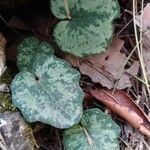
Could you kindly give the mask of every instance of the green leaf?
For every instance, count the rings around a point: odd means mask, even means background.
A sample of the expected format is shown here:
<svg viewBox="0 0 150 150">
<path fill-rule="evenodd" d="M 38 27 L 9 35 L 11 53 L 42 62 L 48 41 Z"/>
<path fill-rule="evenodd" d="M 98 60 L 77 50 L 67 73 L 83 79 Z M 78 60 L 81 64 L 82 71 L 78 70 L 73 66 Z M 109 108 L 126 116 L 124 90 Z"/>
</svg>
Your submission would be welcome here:
<svg viewBox="0 0 150 150">
<path fill-rule="evenodd" d="M 62 20 L 62 21 L 57 24 L 55 28 L 53 33 L 55 40 L 59 46 L 63 51 L 68 52 L 80 57 L 99 53 L 105 50 L 110 42 L 112 38 L 113 31 L 113 27 L 112 23 L 115 18 L 118 17 L 119 13 L 119 5 L 117 1 L 118 0 L 93 0 L 95 1 L 87 0 L 51 0 L 51 9 L 54 15 L 58 18 Z M 70 18 L 71 16 L 71 19 L 67 19 Z"/>
<path fill-rule="evenodd" d="M 82 116 L 82 112 L 83 110 L 82 106 L 83 96 L 83 92 L 79 85 L 80 73 L 76 70 L 72 68 L 67 62 L 55 57 L 54 55 L 48 56 L 43 54 L 37 56 L 32 68 L 32 73 L 27 71 L 23 71 L 18 74 L 14 79 L 11 84 L 12 96 L 13 104 L 20 109 L 24 116 L 29 122 L 33 122 L 38 121 L 49 124 L 58 128 L 67 128 L 79 122 Z"/>
<path fill-rule="evenodd" d="M 118 125 L 114 122 L 112 120 L 109 116 L 98 109 L 94 108 L 96 109 L 89 109 L 85 111 L 81 120 L 81 125 L 79 124 L 72 127 L 71 128 L 64 131 L 63 139 L 64 141 L 65 150 L 119 150 L 118 138 L 120 131 L 120 129 Z"/>
<path fill-rule="evenodd" d="M 32 72 L 32 65 L 37 55 L 40 55 L 42 53 L 49 55 L 53 54 L 54 52 L 53 48 L 46 42 L 41 42 L 37 39 L 34 37 L 29 37 L 27 38 L 26 38 L 20 43 L 18 47 L 17 64 L 20 71 L 29 71 L 31 70 Z"/>
</svg>

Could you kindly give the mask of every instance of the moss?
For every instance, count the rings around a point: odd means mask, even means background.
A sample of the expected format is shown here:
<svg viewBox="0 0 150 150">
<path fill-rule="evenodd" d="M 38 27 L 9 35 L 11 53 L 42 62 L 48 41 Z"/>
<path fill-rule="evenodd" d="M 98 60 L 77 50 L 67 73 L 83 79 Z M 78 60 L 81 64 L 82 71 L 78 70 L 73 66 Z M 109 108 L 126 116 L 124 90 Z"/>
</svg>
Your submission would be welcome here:
<svg viewBox="0 0 150 150">
<path fill-rule="evenodd" d="M 37 150 L 39 147 L 34 137 L 32 130 L 32 128 L 30 128 L 29 124 L 26 129 L 25 127 L 24 134 L 29 140 L 30 138 L 31 145 L 32 143 L 32 147 L 33 149 L 31 150 Z"/>
<path fill-rule="evenodd" d="M 11 100 L 11 94 L 10 93 L 0 92 L 0 112 L 4 112 L 9 110 L 10 111 L 14 111 L 17 109 L 12 105 Z M 2 75 L 0 78 L 0 85 L 3 84 L 10 85 L 12 79 L 11 74 L 9 69 L 6 69 L 6 70 Z"/>
<path fill-rule="evenodd" d="M 16 108 L 12 105 L 11 100 L 11 95 L 8 93 L 0 92 L 0 112 L 11 111 L 16 111 Z"/>
<path fill-rule="evenodd" d="M 5 71 L 0 78 L 0 84 L 8 84 L 9 85 L 10 84 L 12 79 L 11 74 L 9 69 L 6 69 Z"/>
</svg>

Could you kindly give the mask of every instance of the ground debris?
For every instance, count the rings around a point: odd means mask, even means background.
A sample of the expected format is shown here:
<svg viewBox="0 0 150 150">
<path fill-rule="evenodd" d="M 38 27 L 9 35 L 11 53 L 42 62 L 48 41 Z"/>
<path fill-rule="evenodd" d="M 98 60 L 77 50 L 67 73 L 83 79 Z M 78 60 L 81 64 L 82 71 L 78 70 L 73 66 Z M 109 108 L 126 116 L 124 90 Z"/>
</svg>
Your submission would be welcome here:
<svg viewBox="0 0 150 150">
<path fill-rule="evenodd" d="M 124 92 L 120 90 L 116 90 L 113 92 L 112 90 L 94 89 L 96 90 L 91 90 L 91 94 L 98 100 L 108 107 L 110 110 L 120 116 L 126 121 L 130 123 L 134 128 L 140 131 L 140 132 L 148 137 L 150 137 L 150 120 L 146 114 L 144 112 L 134 101 L 131 97 Z"/>
<path fill-rule="evenodd" d="M 150 4 L 149 2 L 143 10 L 143 14 L 142 17 L 143 15 L 142 19 L 141 19 L 141 15 L 137 15 L 136 18 L 135 22 L 139 27 L 143 34 L 142 41 L 143 48 L 142 49 L 142 53 L 145 65 L 145 66 L 147 73 L 149 82 L 150 80 Z M 144 21 L 142 23 L 142 27 L 141 24 L 141 20 Z"/>
<path fill-rule="evenodd" d="M 124 41 L 119 39 L 114 38 L 111 44 L 108 49 L 104 53 L 95 55 L 80 59 L 74 58 L 76 57 L 66 55 L 65 59 L 71 63 L 75 66 L 78 66 L 82 74 L 84 74 L 88 76 L 92 79 L 92 81 L 96 83 L 100 83 L 103 86 L 108 88 L 109 89 L 115 88 L 120 89 L 124 89 L 132 86 L 131 80 L 132 76 L 136 76 L 138 72 L 139 68 L 139 63 L 138 61 L 134 61 L 132 65 L 127 69 L 124 69 L 127 58 L 125 54 L 120 52 L 124 44 Z M 117 84 L 114 83 L 117 81 Z"/>
</svg>

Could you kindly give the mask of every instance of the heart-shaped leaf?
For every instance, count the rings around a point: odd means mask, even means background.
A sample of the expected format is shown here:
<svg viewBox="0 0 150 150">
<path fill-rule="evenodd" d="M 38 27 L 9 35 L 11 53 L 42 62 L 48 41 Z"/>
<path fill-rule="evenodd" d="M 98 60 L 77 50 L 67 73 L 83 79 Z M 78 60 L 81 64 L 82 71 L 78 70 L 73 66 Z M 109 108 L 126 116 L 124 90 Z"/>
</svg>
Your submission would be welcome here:
<svg viewBox="0 0 150 150">
<path fill-rule="evenodd" d="M 63 51 L 68 52 L 80 57 L 99 53 L 105 50 L 111 40 L 113 32 L 113 27 L 112 23 L 114 19 L 118 16 L 119 12 L 119 6 L 117 0 L 93 0 L 95 1 L 87 0 L 51 0 L 51 7 L 53 14 L 58 18 L 63 20 L 57 24 L 54 30 L 54 36 L 56 41 L 59 46 Z M 67 20 L 65 19 L 70 18 Z"/>
<path fill-rule="evenodd" d="M 81 120 L 81 125 L 79 124 L 72 127 L 71 128 L 64 131 L 64 135 L 63 138 L 64 142 L 65 150 L 111 150 L 119 150 L 118 138 L 120 131 L 120 129 L 118 125 L 114 122 L 112 120 L 108 115 L 103 113 L 103 112 L 96 108 L 92 109 L 90 109 L 85 111 Z"/>
<path fill-rule="evenodd" d="M 23 71 L 18 74 L 14 79 L 11 84 L 12 96 L 13 104 L 20 109 L 26 119 L 30 122 L 38 121 L 49 124 L 58 128 L 67 128 L 79 122 L 82 116 L 82 110 L 83 92 L 79 85 L 80 73 L 76 70 L 72 68 L 67 62 L 55 57 L 54 55 L 48 56 L 43 54 L 37 56 L 32 68 L 32 72 Z"/>
<path fill-rule="evenodd" d="M 32 72 L 32 65 L 36 57 L 36 55 L 37 55 L 41 53 L 48 54 L 48 55 L 53 54 L 54 51 L 52 47 L 46 42 L 40 42 L 37 38 L 33 37 L 27 37 L 29 38 L 25 38 L 19 45 L 17 49 L 18 49 L 17 64 L 19 68 L 19 70 L 24 71 L 22 70 L 26 71 L 30 71 L 31 70 Z"/>
</svg>

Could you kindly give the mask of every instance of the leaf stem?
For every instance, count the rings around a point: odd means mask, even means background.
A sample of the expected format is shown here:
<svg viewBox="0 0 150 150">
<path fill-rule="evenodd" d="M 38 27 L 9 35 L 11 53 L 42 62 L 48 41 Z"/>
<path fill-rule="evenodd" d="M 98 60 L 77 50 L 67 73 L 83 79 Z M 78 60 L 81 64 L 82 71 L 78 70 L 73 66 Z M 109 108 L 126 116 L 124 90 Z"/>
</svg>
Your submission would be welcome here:
<svg viewBox="0 0 150 150">
<path fill-rule="evenodd" d="M 71 19 L 70 12 L 67 0 L 64 0 L 64 5 L 66 12 L 67 17 L 70 21 Z"/>
<path fill-rule="evenodd" d="M 86 137 L 87 137 L 87 140 L 90 146 L 94 145 L 93 144 L 92 140 L 88 132 L 84 126 L 80 123 L 80 125 L 84 132 Z"/>
</svg>

